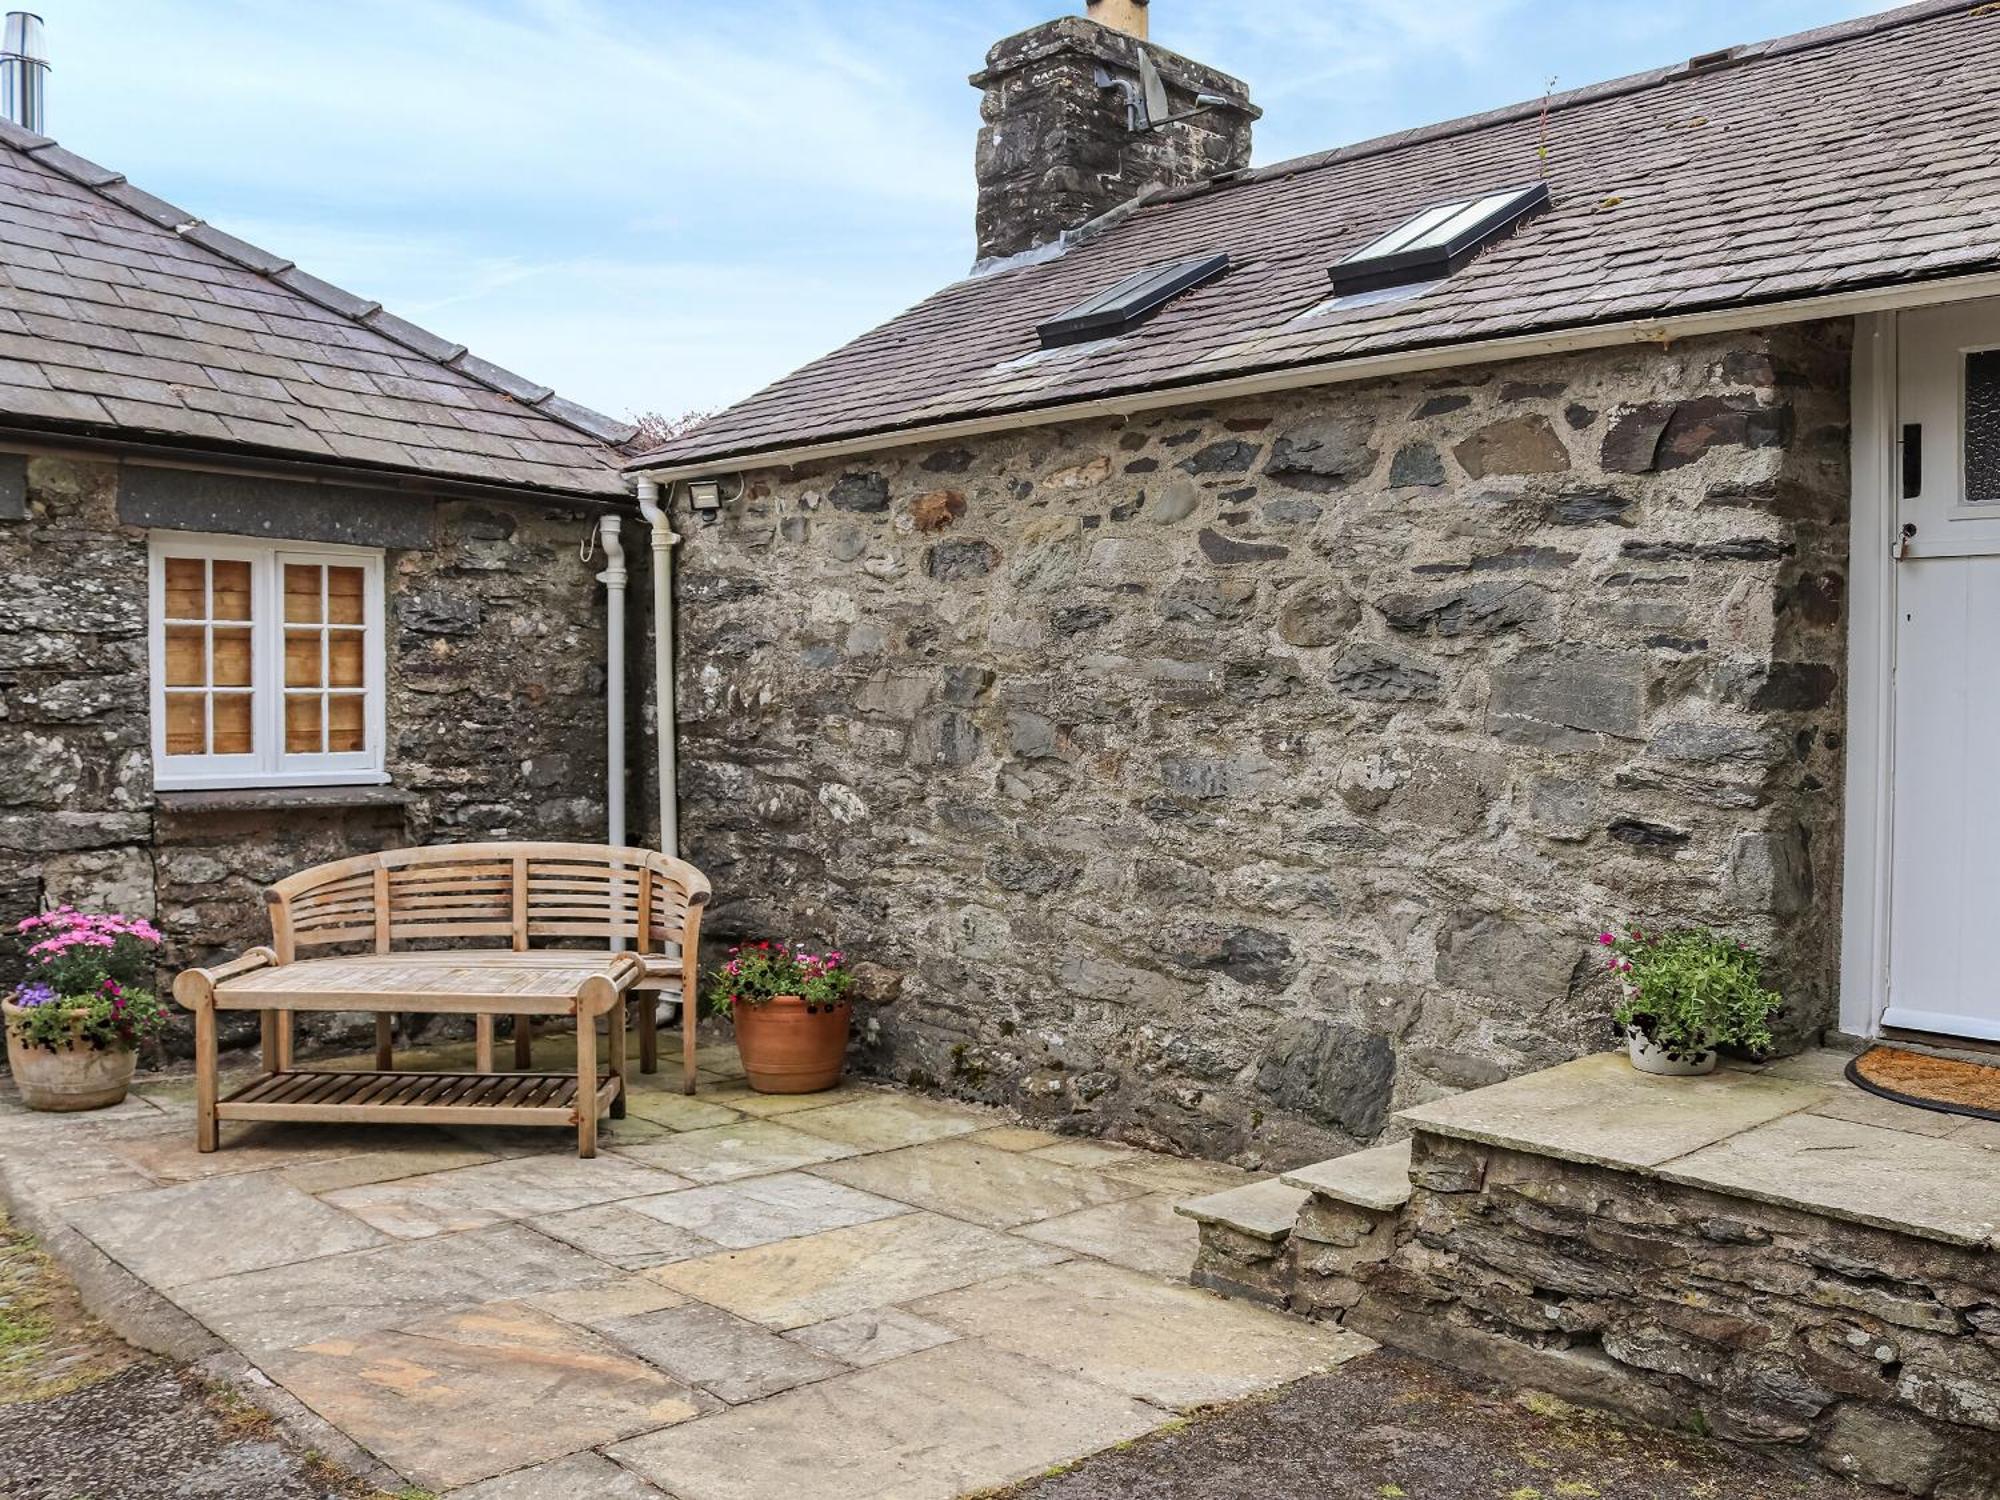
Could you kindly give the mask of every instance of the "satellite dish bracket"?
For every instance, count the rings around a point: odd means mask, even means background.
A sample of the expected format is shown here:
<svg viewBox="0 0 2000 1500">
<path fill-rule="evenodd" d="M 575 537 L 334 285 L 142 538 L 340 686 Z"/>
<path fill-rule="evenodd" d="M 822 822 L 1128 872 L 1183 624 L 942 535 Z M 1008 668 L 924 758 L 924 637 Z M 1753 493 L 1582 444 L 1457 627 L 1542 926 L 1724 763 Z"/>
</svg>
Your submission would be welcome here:
<svg viewBox="0 0 2000 1500">
<path fill-rule="evenodd" d="M 1146 132 L 1201 115 L 1219 107 L 1228 107 L 1234 102 L 1221 95 L 1206 93 L 1198 94 L 1193 108 L 1177 112 L 1172 111 L 1166 86 L 1148 52 L 1141 47 L 1137 54 L 1138 83 L 1113 75 L 1101 66 L 1096 69 L 1096 80 L 1101 88 L 1118 90 L 1124 97 L 1127 106 L 1128 128 L 1135 133 Z"/>
</svg>

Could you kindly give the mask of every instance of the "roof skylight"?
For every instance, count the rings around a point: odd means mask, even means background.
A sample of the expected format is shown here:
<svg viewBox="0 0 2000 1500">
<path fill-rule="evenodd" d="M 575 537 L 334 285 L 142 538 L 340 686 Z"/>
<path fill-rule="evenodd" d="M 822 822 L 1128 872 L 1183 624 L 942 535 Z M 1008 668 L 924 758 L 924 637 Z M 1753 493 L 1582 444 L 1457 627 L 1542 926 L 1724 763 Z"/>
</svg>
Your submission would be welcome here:
<svg viewBox="0 0 2000 1500">
<path fill-rule="evenodd" d="M 1431 206 L 1347 256 L 1328 271 L 1337 296 L 1439 279 L 1455 273 L 1485 246 L 1511 232 L 1518 223 L 1549 204 L 1550 198 L 1545 182 Z"/>
<path fill-rule="evenodd" d="M 1228 253 L 1217 253 L 1142 270 L 1075 305 L 1036 327 L 1043 348 L 1053 348 L 1118 335 L 1132 328 L 1173 298 L 1218 276 L 1229 268 Z"/>
</svg>

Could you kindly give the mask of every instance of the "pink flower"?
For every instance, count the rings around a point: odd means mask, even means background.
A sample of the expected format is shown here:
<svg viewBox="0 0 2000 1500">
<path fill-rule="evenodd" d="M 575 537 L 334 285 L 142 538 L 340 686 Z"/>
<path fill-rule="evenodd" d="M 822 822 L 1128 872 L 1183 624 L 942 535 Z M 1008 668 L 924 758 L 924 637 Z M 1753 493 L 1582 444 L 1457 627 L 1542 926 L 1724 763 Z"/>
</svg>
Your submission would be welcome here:
<svg viewBox="0 0 2000 1500">
<path fill-rule="evenodd" d="M 1615 935 L 1608 931 L 1599 933 L 1597 941 L 1601 944 L 1609 946 L 1615 944 L 1616 940 Z"/>
</svg>

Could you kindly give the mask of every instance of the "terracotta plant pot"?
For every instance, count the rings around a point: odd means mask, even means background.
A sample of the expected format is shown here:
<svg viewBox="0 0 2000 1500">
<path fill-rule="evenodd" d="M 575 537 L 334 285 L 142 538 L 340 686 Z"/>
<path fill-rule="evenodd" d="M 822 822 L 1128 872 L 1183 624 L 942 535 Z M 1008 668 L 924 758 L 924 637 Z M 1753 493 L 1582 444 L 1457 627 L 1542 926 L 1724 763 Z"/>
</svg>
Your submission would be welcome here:
<svg viewBox="0 0 2000 1500">
<path fill-rule="evenodd" d="M 55 1049 L 24 1044 L 16 1034 L 14 1023 L 24 1012 L 10 1001 L 0 1002 L 0 1023 L 5 1023 L 8 1066 L 24 1103 L 32 1109 L 57 1112 L 80 1111 L 108 1107 L 124 1101 L 134 1072 L 136 1055 L 131 1048 L 102 1049 L 86 1043 Z"/>
<path fill-rule="evenodd" d="M 841 1078 L 852 1012 L 852 1005 L 844 1003 L 834 1008 L 810 1012 L 798 996 L 778 996 L 761 1005 L 744 1002 L 731 1007 L 738 1045 L 749 1084 L 757 1092 L 777 1094 L 809 1093 L 833 1088 Z"/>
</svg>

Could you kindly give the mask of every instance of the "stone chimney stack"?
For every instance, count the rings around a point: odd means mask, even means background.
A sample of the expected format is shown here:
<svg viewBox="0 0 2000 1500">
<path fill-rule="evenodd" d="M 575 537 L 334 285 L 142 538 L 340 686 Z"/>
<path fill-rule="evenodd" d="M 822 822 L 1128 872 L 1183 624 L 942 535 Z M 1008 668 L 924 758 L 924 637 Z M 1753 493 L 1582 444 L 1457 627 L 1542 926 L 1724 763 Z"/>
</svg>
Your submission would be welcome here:
<svg viewBox="0 0 2000 1500">
<path fill-rule="evenodd" d="M 1089 0 L 1090 18 L 1067 16 L 1005 39 L 988 51 L 985 69 L 969 81 L 983 92 L 976 160 L 978 261 L 1010 256 L 1046 243 L 1152 188 L 1185 186 L 1249 164 L 1252 126 L 1258 115 L 1243 81 L 1142 41 L 1147 31 L 1148 0 Z M 1148 119 L 1138 66 L 1143 50 L 1166 88 L 1166 119 Z"/>
</svg>

